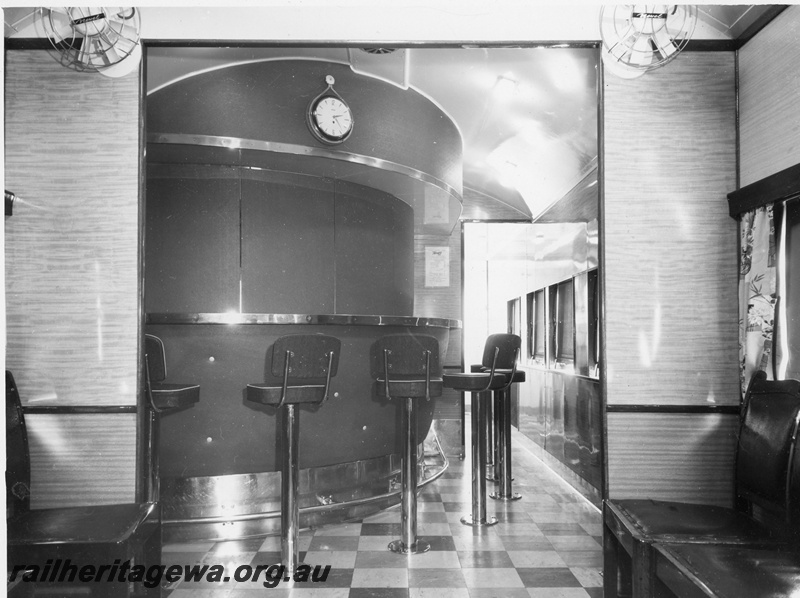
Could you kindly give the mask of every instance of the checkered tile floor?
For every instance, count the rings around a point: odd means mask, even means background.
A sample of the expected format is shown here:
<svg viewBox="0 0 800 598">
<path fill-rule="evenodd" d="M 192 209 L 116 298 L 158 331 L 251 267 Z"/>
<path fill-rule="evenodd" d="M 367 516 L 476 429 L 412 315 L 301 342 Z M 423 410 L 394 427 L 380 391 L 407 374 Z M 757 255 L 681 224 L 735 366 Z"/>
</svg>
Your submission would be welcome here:
<svg viewBox="0 0 800 598">
<path fill-rule="evenodd" d="M 418 535 L 432 544 L 429 552 L 406 557 L 387 550 L 387 544 L 400 536 L 400 505 L 360 521 L 327 526 L 301 532 L 300 543 L 301 559 L 308 564 L 332 565 L 325 583 L 307 583 L 302 588 L 279 584 L 268 596 L 302 598 L 602 598 L 601 513 L 526 450 L 515 445 L 513 457 L 514 491 L 523 495 L 522 500 L 506 503 L 487 499 L 487 512 L 498 517 L 498 525 L 477 529 L 461 525 L 460 517 L 471 512 L 470 464 L 453 459 L 443 477 L 425 487 L 418 502 Z M 238 565 L 268 565 L 280 561 L 280 540 L 276 536 L 252 540 L 164 545 L 163 564 L 218 563 L 233 571 Z M 266 591 L 260 580 L 256 582 L 182 582 L 161 594 L 173 598 L 256 598 Z M 493 485 L 487 482 L 488 493 Z"/>
</svg>

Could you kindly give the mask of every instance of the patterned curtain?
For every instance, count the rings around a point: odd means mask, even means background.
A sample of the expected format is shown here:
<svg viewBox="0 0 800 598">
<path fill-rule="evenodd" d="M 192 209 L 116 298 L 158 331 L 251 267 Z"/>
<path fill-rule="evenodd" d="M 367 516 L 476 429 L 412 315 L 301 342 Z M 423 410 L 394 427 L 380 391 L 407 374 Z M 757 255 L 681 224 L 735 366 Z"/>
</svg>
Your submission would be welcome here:
<svg viewBox="0 0 800 598">
<path fill-rule="evenodd" d="M 766 371 L 769 379 L 773 378 L 773 331 L 777 298 L 776 281 L 776 271 L 777 253 L 773 205 L 768 205 L 742 215 L 740 222 L 740 232 L 741 246 L 739 286 L 740 306 L 740 382 L 744 393 L 753 374 L 760 369 Z"/>
</svg>

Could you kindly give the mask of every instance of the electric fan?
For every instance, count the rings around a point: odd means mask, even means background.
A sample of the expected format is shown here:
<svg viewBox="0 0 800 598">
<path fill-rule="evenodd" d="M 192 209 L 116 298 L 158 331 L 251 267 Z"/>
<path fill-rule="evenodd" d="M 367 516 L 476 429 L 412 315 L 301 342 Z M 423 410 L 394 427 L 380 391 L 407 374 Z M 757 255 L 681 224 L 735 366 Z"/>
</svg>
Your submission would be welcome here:
<svg viewBox="0 0 800 598">
<path fill-rule="evenodd" d="M 60 64 L 78 71 L 89 71 L 100 72 L 108 76 L 123 76 L 137 66 L 141 58 L 139 13 L 135 8 L 113 7 L 70 7 L 58 8 L 40 8 L 40 17 L 43 28 L 57 54 Z"/>
<path fill-rule="evenodd" d="M 661 67 L 675 58 L 679 52 L 685 48 L 693 34 L 697 19 L 697 8 L 692 5 L 609 5 L 601 7 L 600 16 L 601 39 L 603 44 L 602 58 L 611 71 L 622 76 L 637 76 L 647 71 Z"/>
</svg>

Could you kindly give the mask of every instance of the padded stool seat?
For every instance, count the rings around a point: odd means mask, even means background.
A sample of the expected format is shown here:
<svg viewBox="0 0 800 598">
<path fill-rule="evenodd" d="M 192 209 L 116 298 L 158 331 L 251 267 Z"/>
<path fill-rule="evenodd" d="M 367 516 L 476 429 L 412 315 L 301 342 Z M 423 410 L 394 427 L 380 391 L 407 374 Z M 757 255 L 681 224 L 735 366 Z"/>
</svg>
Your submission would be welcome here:
<svg viewBox="0 0 800 598">
<path fill-rule="evenodd" d="M 323 399 L 325 392 L 325 384 L 321 385 L 314 385 L 294 386 L 287 389 L 285 399 L 282 403 L 287 405 L 306 404 L 319 404 Z M 247 384 L 247 400 L 266 405 L 276 406 L 280 405 L 284 389 L 281 387 L 269 386 L 265 384 Z"/>
<path fill-rule="evenodd" d="M 151 383 L 151 390 L 153 403 L 157 410 L 161 412 L 169 410 L 175 410 L 190 406 L 199 402 L 200 386 L 195 384 L 159 383 Z"/>
<path fill-rule="evenodd" d="M 676 595 L 685 598 L 703 597 L 734 598 L 784 598 L 796 595 L 800 584 L 800 553 L 762 548 L 724 545 L 672 544 L 654 544 L 656 576 Z"/>
<path fill-rule="evenodd" d="M 507 384 L 507 377 L 497 372 L 493 374 L 489 372 L 472 372 L 470 373 L 459 373 L 443 374 L 443 381 L 445 387 L 463 392 L 482 392 L 501 388 Z"/>
<path fill-rule="evenodd" d="M 414 398 L 426 398 L 426 387 L 429 391 L 431 397 L 436 397 L 441 396 L 443 388 L 443 379 L 431 379 L 428 387 L 426 380 L 404 380 L 390 379 L 391 397 Z M 383 387 L 385 382 L 381 377 L 376 380 L 376 387 Z"/>
</svg>

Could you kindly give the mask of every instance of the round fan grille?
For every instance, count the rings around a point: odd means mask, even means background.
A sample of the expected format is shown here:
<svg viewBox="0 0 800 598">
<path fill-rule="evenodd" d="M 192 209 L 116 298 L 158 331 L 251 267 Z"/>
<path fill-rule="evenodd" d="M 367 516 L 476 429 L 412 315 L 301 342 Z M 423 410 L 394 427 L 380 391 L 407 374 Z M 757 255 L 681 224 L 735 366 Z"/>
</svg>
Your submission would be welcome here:
<svg viewBox="0 0 800 598">
<path fill-rule="evenodd" d="M 104 71 L 130 57 L 134 59 L 140 55 L 139 43 L 140 37 L 139 14 L 135 8 L 115 7 L 67 7 L 63 8 L 41 8 L 41 19 L 44 29 L 63 65 L 78 71 Z"/>
<path fill-rule="evenodd" d="M 692 5 L 608 5 L 601 8 L 600 14 L 601 36 L 603 44 L 603 58 L 606 64 L 611 64 L 635 71 L 645 71 L 661 67 L 675 58 L 680 51 L 684 49 L 693 34 L 697 19 L 697 8 Z"/>
</svg>

